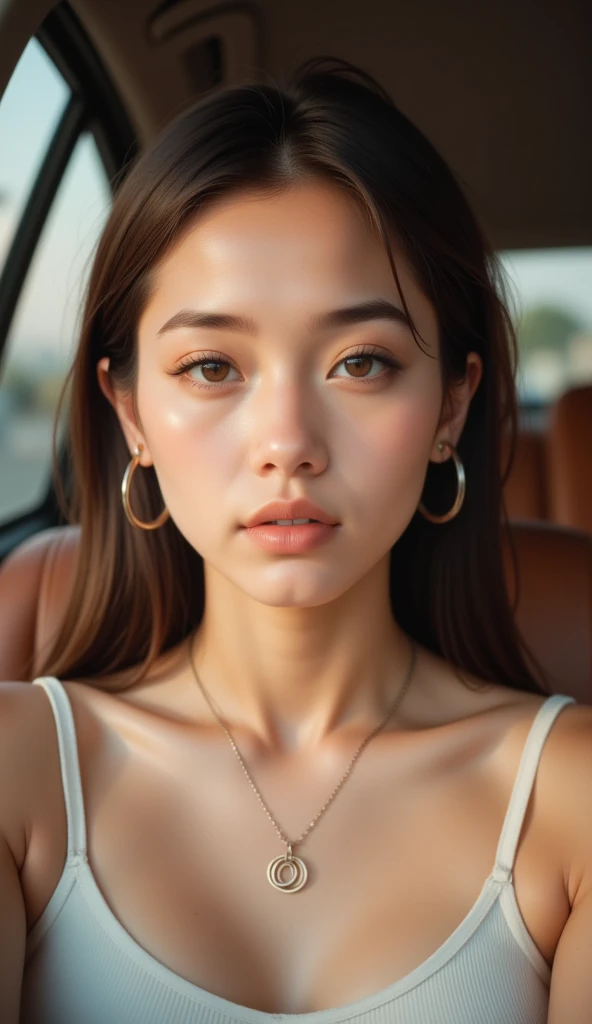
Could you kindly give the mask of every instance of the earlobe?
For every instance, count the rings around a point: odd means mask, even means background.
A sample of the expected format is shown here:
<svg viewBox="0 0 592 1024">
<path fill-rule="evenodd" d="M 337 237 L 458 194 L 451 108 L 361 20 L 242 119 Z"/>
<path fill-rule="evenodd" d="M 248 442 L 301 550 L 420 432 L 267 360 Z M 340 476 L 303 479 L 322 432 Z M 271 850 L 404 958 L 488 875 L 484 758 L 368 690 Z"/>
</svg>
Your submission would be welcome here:
<svg viewBox="0 0 592 1024">
<path fill-rule="evenodd" d="M 447 460 L 449 456 L 450 449 L 453 445 L 453 442 L 449 440 L 447 436 L 440 436 L 435 439 L 429 458 L 429 462 L 439 465 Z"/>
<path fill-rule="evenodd" d="M 145 467 L 152 464 L 150 453 L 142 432 L 137 423 L 132 393 L 123 394 L 114 387 L 109 371 L 109 357 L 102 357 L 97 364 L 97 379 L 102 392 L 113 408 L 117 416 L 131 456 L 141 445 L 142 453 L 141 464 Z"/>
<path fill-rule="evenodd" d="M 438 463 L 446 460 L 449 456 L 449 444 L 455 448 L 464 428 L 471 401 L 480 383 L 482 374 L 482 359 L 477 353 L 471 352 L 467 357 L 465 377 L 460 382 L 452 391 L 446 404 L 444 418 L 440 421 L 430 460 Z"/>
<path fill-rule="evenodd" d="M 430 457 L 430 461 L 439 464 L 445 461 L 449 457 L 450 447 L 452 446 L 452 442 L 447 439 L 449 438 L 440 436 L 435 441 Z"/>
</svg>

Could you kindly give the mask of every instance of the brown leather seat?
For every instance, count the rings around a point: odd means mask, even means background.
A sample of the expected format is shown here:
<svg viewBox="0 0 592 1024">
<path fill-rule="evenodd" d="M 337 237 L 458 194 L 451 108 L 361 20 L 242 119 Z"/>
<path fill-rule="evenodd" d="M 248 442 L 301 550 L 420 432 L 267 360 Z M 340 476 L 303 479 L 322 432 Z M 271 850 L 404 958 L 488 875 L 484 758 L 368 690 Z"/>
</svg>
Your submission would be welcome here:
<svg viewBox="0 0 592 1024">
<path fill-rule="evenodd" d="M 42 531 L 19 546 L 5 559 L 0 568 L 0 680 L 23 680 L 35 678 L 41 657 L 58 629 L 74 579 L 79 542 L 79 527 L 55 527 Z"/>
<path fill-rule="evenodd" d="M 512 526 L 520 579 L 516 612 L 518 625 L 527 644 L 550 678 L 550 691 L 569 694 L 584 704 L 592 704 L 592 537 L 580 531 L 558 527 L 548 523 L 516 522 Z M 17 549 L 0 567 L 0 630 L 3 639 L 0 648 L 0 679 L 29 679 L 35 677 L 40 655 L 58 628 L 75 572 L 79 535 L 77 527 L 62 527 L 40 533 Z M 506 551 L 506 572 L 511 598 L 517 594 L 508 547 Z"/>
<path fill-rule="evenodd" d="M 550 509 L 550 518 L 557 523 L 586 531 L 592 534 L 592 385 L 570 389 L 559 398 L 551 410 L 547 440 L 547 473 Z"/>
<path fill-rule="evenodd" d="M 560 527 L 551 522 L 512 522 L 512 535 L 515 546 L 519 575 L 516 620 L 524 640 L 541 666 L 548 674 L 551 691 L 572 695 L 582 704 L 592 704 L 592 536 L 583 531 Z M 508 548 L 505 549 L 506 573 L 511 600 L 516 597 L 516 586 Z"/>
<path fill-rule="evenodd" d="M 513 520 L 547 520 L 549 515 L 547 487 L 546 450 L 544 433 L 533 429 L 521 429 L 517 437 L 514 460 L 504 490 L 504 496 L 509 518 Z M 507 457 L 508 445 L 506 440 L 503 452 L 504 464 Z"/>
</svg>

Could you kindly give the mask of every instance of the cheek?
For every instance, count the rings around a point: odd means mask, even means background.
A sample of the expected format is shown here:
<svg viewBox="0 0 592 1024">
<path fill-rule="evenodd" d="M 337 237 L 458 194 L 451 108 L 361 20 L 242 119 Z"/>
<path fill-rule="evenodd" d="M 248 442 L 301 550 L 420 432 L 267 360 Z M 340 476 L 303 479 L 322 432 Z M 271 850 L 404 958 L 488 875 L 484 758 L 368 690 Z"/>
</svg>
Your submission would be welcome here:
<svg viewBox="0 0 592 1024">
<path fill-rule="evenodd" d="M 222 413 L 221 403 L 201 401 L 180 381 L 166 377 L 162 381 L 155 375 L 146 374 L 138 379 L 138 408 L 144 434 L 152 457 L 164 500 L 180 530 L 192 541 L 195 536 L 196 526 L 205 525 L 212 518 L 211 509 L 218 509 L 240 462 L 234 416 Z"/>
<path fill-rule="evenodd" d="M 439 377 L 435 374 L 401 383 L 390 394 L 374 404 L 366 417 L 363 413 L 350 422 L 349 428 L 342 432 L 342 445 L 349 448 L 352 457 L 347 460 L 357 492 L 363 501 L 363 494 L 372 495 L 377 529 L 382 530 L 399 526 L 403 529 L 413 514 L 419 502 L 439 420 L 442 394 Z"/>
</svg>

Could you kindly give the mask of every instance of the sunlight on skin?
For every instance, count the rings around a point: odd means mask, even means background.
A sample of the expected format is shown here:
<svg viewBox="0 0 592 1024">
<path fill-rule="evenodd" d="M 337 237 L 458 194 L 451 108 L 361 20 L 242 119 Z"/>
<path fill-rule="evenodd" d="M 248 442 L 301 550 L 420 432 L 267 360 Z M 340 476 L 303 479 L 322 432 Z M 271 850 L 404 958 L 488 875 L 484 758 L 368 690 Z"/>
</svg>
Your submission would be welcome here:
<svg viewBox="0 0 592 1024">
<path fill-rule="evenodd" d="M 141 464 L 155 467 L 164 500 L 176 525 L 205 560 L 206 609 L 198 640 L 200 676 L 224 706 L 262 733 L 293 729 L 308 737 L 321 735 L 348 707 L 371 716 L 405 671 L 410 647 L 391 616 L 388 595 L 389 552 L 411 519 L 420 500 L 429 460 L 443 461 L 436 444 L 445 439 L 456 445 L 482 371 L 478 355 L 470 354 L 465 382 L 456 392 L 453 416 L 441 423 L 443 400 L 436 314 L 395 245 L 394 253 L 405 297 L 426 351 L 422 351 L 407 325 L 382 318 L 328 329 L 310 330 L 310 320 L 331 310 L 382 298 L 403 309 L 383 244 L 350 198 L 333 187 L 310 181 L 275 195 L 238 193 L 206 206 L 159 265 L 152 293 L 139 321 L 138 424 L 134 420 L 131 396 L 112 395 L 105 359 L 98 365 L 101 386 L 116 408 L 132 453 L 139 440 L 145 447 Z M 305 555 L 276 555 L 257 548 L 240 525 L 270 499 L 311 498 L 342 524 L 327 543 Z M 183 327 L 160 330 L 180 310 L 230 314 L 254 321 L 254 331 Z M 229 363 L 173 372 L 191 357 Z M 344 363 L 362 345 L 378 349 L 358 364 Z M 401 367 L 391 370 L 379 361 L 381 350 Z"/>
</svg>

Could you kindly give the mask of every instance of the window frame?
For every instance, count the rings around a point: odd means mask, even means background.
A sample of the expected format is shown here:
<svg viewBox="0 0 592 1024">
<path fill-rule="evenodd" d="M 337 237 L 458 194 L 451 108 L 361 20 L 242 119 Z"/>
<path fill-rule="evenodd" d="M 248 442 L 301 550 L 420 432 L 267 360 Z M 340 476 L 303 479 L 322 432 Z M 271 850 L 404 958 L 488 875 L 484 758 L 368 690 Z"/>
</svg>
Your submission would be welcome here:
<svg viewBox="0 0 592 1024">
<path fill-rule="evenodd" d="M 10 246 L 0 278 L 0 364 L 17 304 L 38 242 L 56 194 L 75 147 L 83 132 L 89 131 L 96 144 L 112 193 L 125 175 L 138 150 L 138 141 L 126 109 L 92 43 L 69 5 L 63 2 L 48 14 L 35 36 L 66 82 L 71 94 L 42 161 Z M 52 473 L 46 491 L 39 504 L 0 525 L 0 563 L 12 549 L 36 532 L 63 522 Z M 67 448 L 65 444 L 59 454 L 60 466 L 66 485 L 72 474 Z"/>
</svg>

